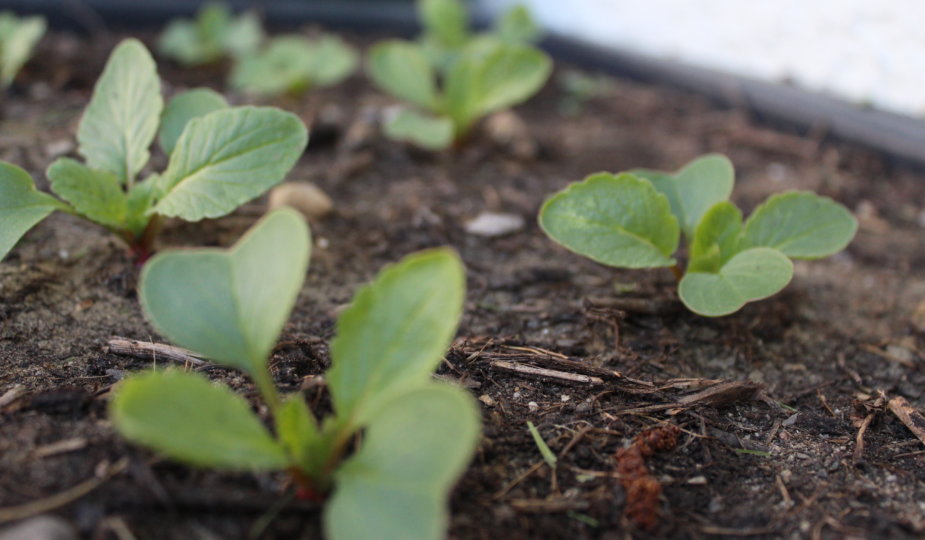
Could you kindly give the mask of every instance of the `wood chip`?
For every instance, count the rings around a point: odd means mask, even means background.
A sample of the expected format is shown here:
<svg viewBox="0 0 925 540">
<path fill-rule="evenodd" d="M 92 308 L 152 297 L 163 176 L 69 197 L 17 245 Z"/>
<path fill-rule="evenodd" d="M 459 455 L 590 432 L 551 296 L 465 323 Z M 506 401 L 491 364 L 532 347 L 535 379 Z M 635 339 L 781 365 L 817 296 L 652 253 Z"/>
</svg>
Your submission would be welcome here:
<svg viewBox="0 0 925 540">
<path fill-rule="evenodd" d="M 80 450 L 87 446 L 87 440 L 83 438 L 74 438 L 59 441 L 40 447 L 32 452 L 35 457 L 40 459 L 69 452 Z"/>
<path fill-rule="evenodd" d="M 107 346 L 107 352 L 114 354 L 129 356 L 150 360 L 168 360 L 180 363 L 188 363 L 196 365 L 203 365 L 208 364 L 192 351 L 171 345 L 141 341 L 117 337 L 109 340 Z"/>
<path fill-rule="evenodd" d="M 492 360 L 489 364 L 493 367 L 525 375 L 540 377 L 550 378 L 568 382 L 592 385 L 601 385 L 605 382 L 601 378 L 592 376 L 536 367 L 533 366 L 500 360 Z"/>
<path fill-rule="evenodd" d="M 896 397 L 889 400 L 888 407 L 911 432 L 925 445 L 925 417 L 909 404 L 905 398 L 901 397 Z"/>
</svg>

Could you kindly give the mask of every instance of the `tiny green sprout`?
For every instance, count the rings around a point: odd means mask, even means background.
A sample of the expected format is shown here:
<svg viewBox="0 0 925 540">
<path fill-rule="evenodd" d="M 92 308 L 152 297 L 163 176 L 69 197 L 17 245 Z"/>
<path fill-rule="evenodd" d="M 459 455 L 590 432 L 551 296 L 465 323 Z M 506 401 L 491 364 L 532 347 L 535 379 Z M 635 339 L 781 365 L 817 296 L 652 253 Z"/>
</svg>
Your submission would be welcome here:
<svg viewBox="0 0 925 540">
<path fill-rule="evenodd" d="M 32 54 L 33 49 L 46 30 L 46 22 L 43 17 L 37 16 L 19 18 L 9 11 L 2 11 L 0 15 L 0 87 L 6 88 L 10 86 L 19 71 Z"/>
<path fill-rule="evenodd" d="M 690 310 L 700 315 L 713 317 L 733 314 L 749 302 L 766 298 L 782 290 L 791 280 L 793 273 L 792 259 L 819 259 L 839 252 L 851 242 L 857 230 L 857 222 L 848 210 L 831 199 L 808 192 L 792 191 L 770 196 L 744 223 L 741 211 L 728 200 L 735 182 L 732 163 L 722 155 L 701 156 L 674 174 L 640 169 L 617 175 L 598 173 L 570 186 L 546 201 L 540 212 L 539 223 L 548 236 L 568 249 L 606 265 L 627 268 L 671 267 L 680 278 L 679 297 Z M 683 276 L 674 255 L 683 234 L 687 247 L 688 265 Z"/>
<path fill-rule="evenodd" d="M 206 249 L 161 253 L 153 258 L 142 271 L 138 292 L 147 318 L 166 338 L 220 364 L 243 370 L 251 377 L 273 419 L 269 430 L 242 397 L 202 376 L 171 369 L 129 377 L 116 391 L 109 410 L 115 427 L 125 438 L 192 465 L 230 470 L 289 471 L 304 496 L 327 501 L 324 516 L 326 535 L 335 539 L 397 538 L 418 539 L 440 538 L 447 524 L 447 494 L 472 456 L 479 434 L 479 413 L 474 399 L 461 389 L 431 379 L 448 347 L 462 312 L 465 285 L 463 264 L 451 249 L 435 249 L 413 254 L 382 271 L 370 285 L 362 287 L 340 316 L 330 349 L 332 366 L 325 375 L 334 413 L 319 423 L 300 393 L 279 396 L 267 362 L 300 292 L 309 261 L 310 235 L 303 218 L 290 208 L 271 212 L 230 250 Z"/>
<path fill-rule="evenodd" d="M 313 40 L 296 34 L 273 38 L 264 50 L 241 58 L 235 65 L 230 76 L 230 84 L 236 89 L 252 94 L 271 96 L 287 93 L 297 95 L 316 88 L 336 85 L 356 70 L 358 59 L 357 53 L 338 37 L 326 35 Z"/>
<path fill-rule="evenodd" d="M 180 19 L 171 22 L 161 35 L 158 45 L 159 53 L 189 67 L 213 63 L 227 57 L 239 58 L 254 52 L 263 40 L 263 32 L 261 24 L 255 14 L 248 12 L 235 17 L 225 3 L 209 2 L 200 9 L 195 20 Z"/>
<path fill-rule="evenodd" d="M 520 8 L 501 21 L 506 30 L 482 35 L 471 35 L 468 31 L 467 15 L 463 5 L 457 0 L 423 0 L 418 4 L 425 31 L 420 41 L 388 40 L 377 44 L 370 50 L 367 69 L 373 80 L 380 88 L 408 104 L 385 118 L 385 134 L 391 138 L 411 143 L 429 150 L 438 150 L 461 142 L 482 117 L 518 104 L 528 99 L 542 87 L 552 71 L 552 62 L 546 54 L 531 45 L 527 39 L 535 36 L 524 27 L 530 16 Z"/>
<path fill-rule="evenodd" d="M 75 214 L 108 228 L 124 240 L 141 261 L 149 256 L 164 217 L 177 217 L 189 221 L 224 216 L 281 181 L 302 154 L 307 142 L 307 130 L 297 116 L 271 107 L 229 107 L 222 96 L 208 89 L 199 89 L 179 94 L 164 107 L 154 60 L 140 42 L 128 38 L 113 51 L 80 122 L 77 133 L 78 151 L 85 161 L 62 157 L 51 164 L 46 173 L 52 189 L 63 201 L 38 191 L 28 173 L 10 163 L 0 163 L 0 260 L 6 255 L 23 234 L 55 210 Z M 150 157 L 149 148 L 159 130 L 159 145 L 169 157 L 167 169 L 138 180 Z"/>
<path fill-rule="evenodd" d="M 541 435 L 538 430 L 532 422 L 528 420 L 527 426 L 535 444 L 547 465 L 552 469 L 555 470 L 557 466 L 558 458 L 552 451 Z"/>
</svg>

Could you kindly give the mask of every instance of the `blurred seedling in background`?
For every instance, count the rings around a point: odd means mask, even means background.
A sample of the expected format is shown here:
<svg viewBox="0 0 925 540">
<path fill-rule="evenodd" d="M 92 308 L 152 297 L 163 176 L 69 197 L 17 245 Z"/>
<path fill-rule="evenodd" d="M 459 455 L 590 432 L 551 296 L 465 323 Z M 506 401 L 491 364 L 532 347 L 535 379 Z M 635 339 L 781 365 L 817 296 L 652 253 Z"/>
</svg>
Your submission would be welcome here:
<svg viewBox="0 0 925 540">
<path fill-rule="evenodd" d="M 525 27 L 529 17 L 520 7 L 503 19 L 496 33 L 474 36 L 468 32 L 468 15 L 463 4 L 455 0 L 423 0 L 418 4 L 425 31 L 420 41 L 389 40 L 376 44 L 369 53 L 368 72 L 378 87 L 410 105 L 391 112 L 384 122 L 385 135 L 393 139 L 408 142 L 429 150 L 440 150 L 454 144 L 460 144 L 480 119 L 487 115 L 516 105 L 530 98 L 542 87 L 552 71 L 552 61 L 547 55 L 527 42 L 534 34 Z"/>
<path fill-rule="evenodd" d="M 325 375 L 334 413 L 319 422 L 300 394 L 279 396 L 267 362 L 300 292 L 309 261 L 310 235 L 303 218 L 290 208 L 271 212 L 229 250 L 205 249 L 161 253 L 147 264 L 140 277 L 139 294 L 146 316 L 164 337 L 217 363 L 247 372 L 273 417 L 271 433 L 245 400 L 225 386 L 214 384 L 201 375 L 173 370 L 151 372 L 128 378 L 117 390 L 111 404 L 111 417 L 117 430 L 128 439 L 191 465 L 229 470 L 288 471 L 304 496 L 327 501 L 324 514 L 326 536 L 337 539 L 391 538 L 426 539 L 442 537 L 447 526 L 447 493 L 470 459 L 479 435 L 479 414 L 473 398 L 460 389 L 431 379 L 454 336 L 463 306 L 465 282 L 463 264 L 452 250 L 436 249 L 414 254 L 380 272 L 372 283 L 361 288 L 339 318 L 330 350 L 332 366 Z"/>
<path fill-rule="evenodd" d="M 141 42 L 128 38 L 112 52 L 80 122 L 77 133 L 78 151 L 85 161 L 62 157 L 51 164 L 46 172 L 52 190 L 61 200 L 37 190 L 29 174 L 13 164 L 0 163 L 0 260 L 28 230 L 56 210 L 78 215 L 105 227 L 121 237 L 141 261 L 149 256 L 164 217 L 176 217 L 189 221 L 224 216 L 281 181 L 302 154 L 307 143 L 307 129 L 295 115 L 270 107 L 229 107 L 220 94 L 202 88 L 178 95 L 164 108 L 155 63 Z M 169 161 L 166 170 L 138 179 L 150 158 L 149 148 L 156 135 Z"/>
<path fill-rule="evenodd" d="M 158 44 L 159 53 L 188 67 L 214 63 L 227 58 L 235 59 L 253 53 L 259 46 L 264 36 L 261 24 L 256 15 L 250 12 L 235 16 L 225 3 L 209 2 L 202 7 L 194 20 L 180 19 L 171 22 L 161 34 Z"/>
<path fill-rule="evenodd" d="M 18 72 L 31 56 L 34 48 L 46 31 L 46 22 L 44 18 L 39 16 L 24 17 L 20 18 L 8 11 L 2 11 L 0 15 L 0 86 L 5 89 L 12 84 Z"/>
<path fill-rule="evenodd" d="M 539 223 L 549 237 L 569 249 L 605 265 L 627 268 L 671 267 L 679 279 L 679 297 L 690 310 L 704 316 L 730 315 L 749 302 L 766 298 L 782 290 L 791 280 L 793 273 L 792 259 L 819 259 L 839 252 L 851 242 L 857 229 L 857 222 L 848 210 L 831 199 L 808 192 L 792 191 L 770 196 L 744 223 L 741 211 L 728 200 L 734 185 L 733 165 L 723 155 L 707 155 L 693 161 L 676 173 L 669 173 L 640 169 L 621 174 L 599 173 L 571 185 L 548 200 L 541 209 Z M 684 273 L 673 255 L 678 249 L 682 234 L 687 245 L 688 265 Z"/>
<path fill-rule="evenodd" d="M 287 35 L 274 38 L 261 50 L 245 56 L 236 62 L 230 76 L 230 86 L 246 93 L 264 96 L 275 96 L 283 94 L 299 95 L 315 88 L 336 85 L 355 71 L 358 64 L 358 54 L 338 37 L 326 35 L 314 39 L 297 35 Z"/>
<path fill-rule="evenodd" d="M 614 85 L 612 80 L 604 75 L 590 74 L 575 70 L 563 70 L 557 77 L 557 81 L 563 93 L 558 105 L 560 113 L 567 116 L 578 116 L 587 102 L 596 98 L 608 96 L 614 92 Z"/>
</svg>

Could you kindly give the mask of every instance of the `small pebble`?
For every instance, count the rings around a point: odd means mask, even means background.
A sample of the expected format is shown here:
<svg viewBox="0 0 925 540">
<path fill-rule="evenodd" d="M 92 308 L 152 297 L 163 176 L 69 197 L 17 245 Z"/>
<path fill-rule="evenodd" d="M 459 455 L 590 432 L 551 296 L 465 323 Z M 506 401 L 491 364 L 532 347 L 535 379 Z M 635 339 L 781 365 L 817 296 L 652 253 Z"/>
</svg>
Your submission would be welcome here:
<svg viewBox="0 0 925 540">
<path fill-rule="evenodd" d="M 77 540 L 78 536 L 74 528 L 70 523 L 59 517 L 48 515 L 43 515 L 28 519 L 10 527 L 0 530 L 0 540 Z"/>
<path fill-rule="evenodd" d="M 478 399 L 484 404 L 489 407 L 494 407 L 496 404 L 495 400 L 490 396 L 486 394 L 482 394 Z"/>
<path fill-rule="evenodd" d="M 333 202 L 322 190 L 312 183 L 308 182 L 286 182 L 276 187 L 270 192 L 268 205 L 270 210 L 285 206 L 289 206 L 299 211 L 310 221 L 315 221 L 330 213 L 333 208 Z"/>
<path fill-rule="evenodd" d="M 527 405 L 528 409 L 532 412 L 536 412 L 537 411 L 539 407 L 537 403 L 533 401 L 529 401 Z"/>
<path fill-rule="evenodd" d="M 522 216 L 515 214 L 484 212 L 465 224 L 464 228 L 467 233 L 479 236 L 490 237 L 490 238 L 503 236 L 517 232 L 524 228 L 525 222 Z"/>
</svg>

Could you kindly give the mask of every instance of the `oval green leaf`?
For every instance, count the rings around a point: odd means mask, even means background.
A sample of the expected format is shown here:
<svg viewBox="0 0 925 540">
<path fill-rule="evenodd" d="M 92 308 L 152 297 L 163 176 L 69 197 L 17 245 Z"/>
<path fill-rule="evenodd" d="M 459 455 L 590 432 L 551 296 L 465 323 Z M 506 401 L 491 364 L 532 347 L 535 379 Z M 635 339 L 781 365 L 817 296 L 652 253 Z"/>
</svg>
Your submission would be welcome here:
<svg viewBox="0 0 925 540">
<path fill-rule="evenodd" d="M 140 299 L 147 317 L 158 330 L 173 342 L 213 360 L 255 374 L 265 370 L 267 358 L 278 338 L 299 293 L 309 261 L 310 237 L 304 218 L 293 209 L 283 208 L 266 216 L 229 250 L 208 249 L 168 252 L 156 256 L 142 270 L 139 287 Z"/>
<path fill-rule="evenodd" d="M 690 262 L 686 271 L 717 272 L 731 258 L 741 250 L 742 213 L 734 204 L 728 201 L 721 201 L 713 206 L 703 217 L 698 224 L 690 249 Z"/>
<path fill-rule="evenodd" d="M 790 282 L 793 272 L 793 263 L 782 253 L 772 248 L 753 248 L 741 252 L 734 256 L 716 273 L 688 272 L 681 281 L 679 287 L 679 294 L 684 304 L 692 311 L 703 316 L 714 317 L 727 315 L 736 312 L 749 302 L 766 298 L 780 291 Z"/>
<path fill-rule="evenodd" d="M 420 106 L 433 112 L 437 107 L 439 100 L 436 85 L 436 75 L 424 52 L 419 45 L 401 40 L 390 40 L 375 44 L 368 54 L 368 71 L 375 84 L 385 91 L 398 98 Z"/>
<path fill-rule="evenodd" d="M 161 191 L 165 194 L 151 212 L 171 217 L 179 217 L 189 221 L 218 217 L 228 214 L 240 205 L 260 195 L 283 179 L 302 154 L 307 143 L 307 131 L 301 120 L 293 114 L 269 107 L 237 107 L 213 112 L 190 121 L 184 130 L 171 156 L 169 164 L 161 179 Z"/>
<path fill-rule="evenodd" d="M 679 225 L 670 208 L 667 198 L 646 181 L 629 174 L 614 175 L 607 173 L 598 173 L 570 186 L 546 201 L 540 212 L 539 223 L 548 236 L 568 249 L 606 265 L 629 268 L 661 267 L 675 265 L 675 260 L 671 256 L 679 244 Z"/>
<path fill-rule="evenodd" d="M 404 142 L 408 142 L 425 149 L 435 151 L 447 148 L 453 142 L 454 125 L 448 117 L 432 116 L 409 109 L 403 108 L 386 120 L 384 127 L 384 133 L 391 139 Z"/>
<path fill-rule="evenodd" d="M 203 116 L 214 111 L 227 108 L 228 104 L 222 95 L 208 88 L 198 88 L 177 94 L 166 106 L 162 115 L 159 136 L 159 143 L 163 151 L 169 156 L 172 152 L 184 129 L 190 120 Z"/>
<path fill-rule="evenodd" d="M 97 82 L 91 100 L 84 113 L 78 128 L 77 138 L 79 145 L 78 150 L 91 168 L 110 172 L 122 181 L 131 183 L 149 159 L 149 148 L 156 134 L 163 104 L 155 63 L 145 47 L 137 39 L 126 39 L 120 43 L 112 53 L 100 78 Z"/>
<path fill-rule="evenodd" d="M 2 12 L 0 16 L 0 87 L 8 87 L 13 81 L 21 68 L 31 56 L 34 47 L 44 34 L 46 29 L 46 22 L 44 18 L 39 16 L 18 18 L 12 12 Z"/>
<path fill-rule="evenodd" d="M 350 305 L 341 315 L 337 323 L 337 334 L 331 343 L 332 366 L 326 376 L 338 418 L 354 427 L 362 426 L 388 400 L 427 381 L 445 353 L 456 330 L 462 311 L 465 287 L 464 267 L 457 254 L 450 249 L 435 249 L 407 256 L 397 264 L 385 268 L 372 283 L 359 290 Z"/>
<path fill-rule="evenodd" d="M 857 230 L 857 221 L 846 208 L 833 200 L 810 192 L 793 191 L 772 196 L 754 211 L 745 224 L 743 240 L 747 246 L 775 248 L 790 257 L 798 259 L 815 259 L 825 257 L 841 251 L 851 242 Z"/>
<path fill-rule="evenodd" d="M 55 210 L 69 211 L 68 206 L 49 195 L 36 190 L 32 177 L 24 170 L 12 164 L 0 161 L 0 261 L 4 258 L 25 233 Z"/>
<path fill-rule="evenodd" d="M 649 180 L 657 189 L 668 197 L 673 212 L 676 216 L 687 238 L 691 239 L 701 218 L 714 204 L 728 199 L 732 192 L 734 184 L 734 167 L 727 157 L 719 154 L 708 154 L 693 160 L 676 173 L 672 174 L 640 169 L 631 172 Z"/>
<path fill-rule="evenodd" d="M 119 386 L 110 405 L 110 416 L 116 429 L 127 439 L 152 449 L 174 459 L 194 465 L 235 470 L 273 470 L 285 468 L 289 463 L 284 449 L 271 435 L 252 411 L 246 401 L 226 387 L 212 383 L 202 376 L 175 370 L 163 372 L 151 372 L 130 377 Z"/>
<path fill-rule="evenodd" d="M 97 223 L 114 228 L 119 228 L 124 225 L 127 214 L 127 199 L 118 179 L 111 173 L 92 169 L 72 159 L 61 158 L 52 163 L 46 172 L 51 184 L 51 189 L 63 199 L 71 204 L 78 213 Z"/>
<path fill-rule="evenodd" d="M 440 539 L 444 536 L 447 523 L 447 502 L 448 492 L 471 458 L 479 433 L 479 413 L 473 399 L 461 389 L 429 382 L 423 387 L 404 394 L 385 405 L 371 421 L 360 450 L 335 472 L 336 490 L 325 510 L 324 521 L 327 535 L 334 540 L 355 540 L 373 538 L 392 538 L 410 540 Z"/>
</svg>

